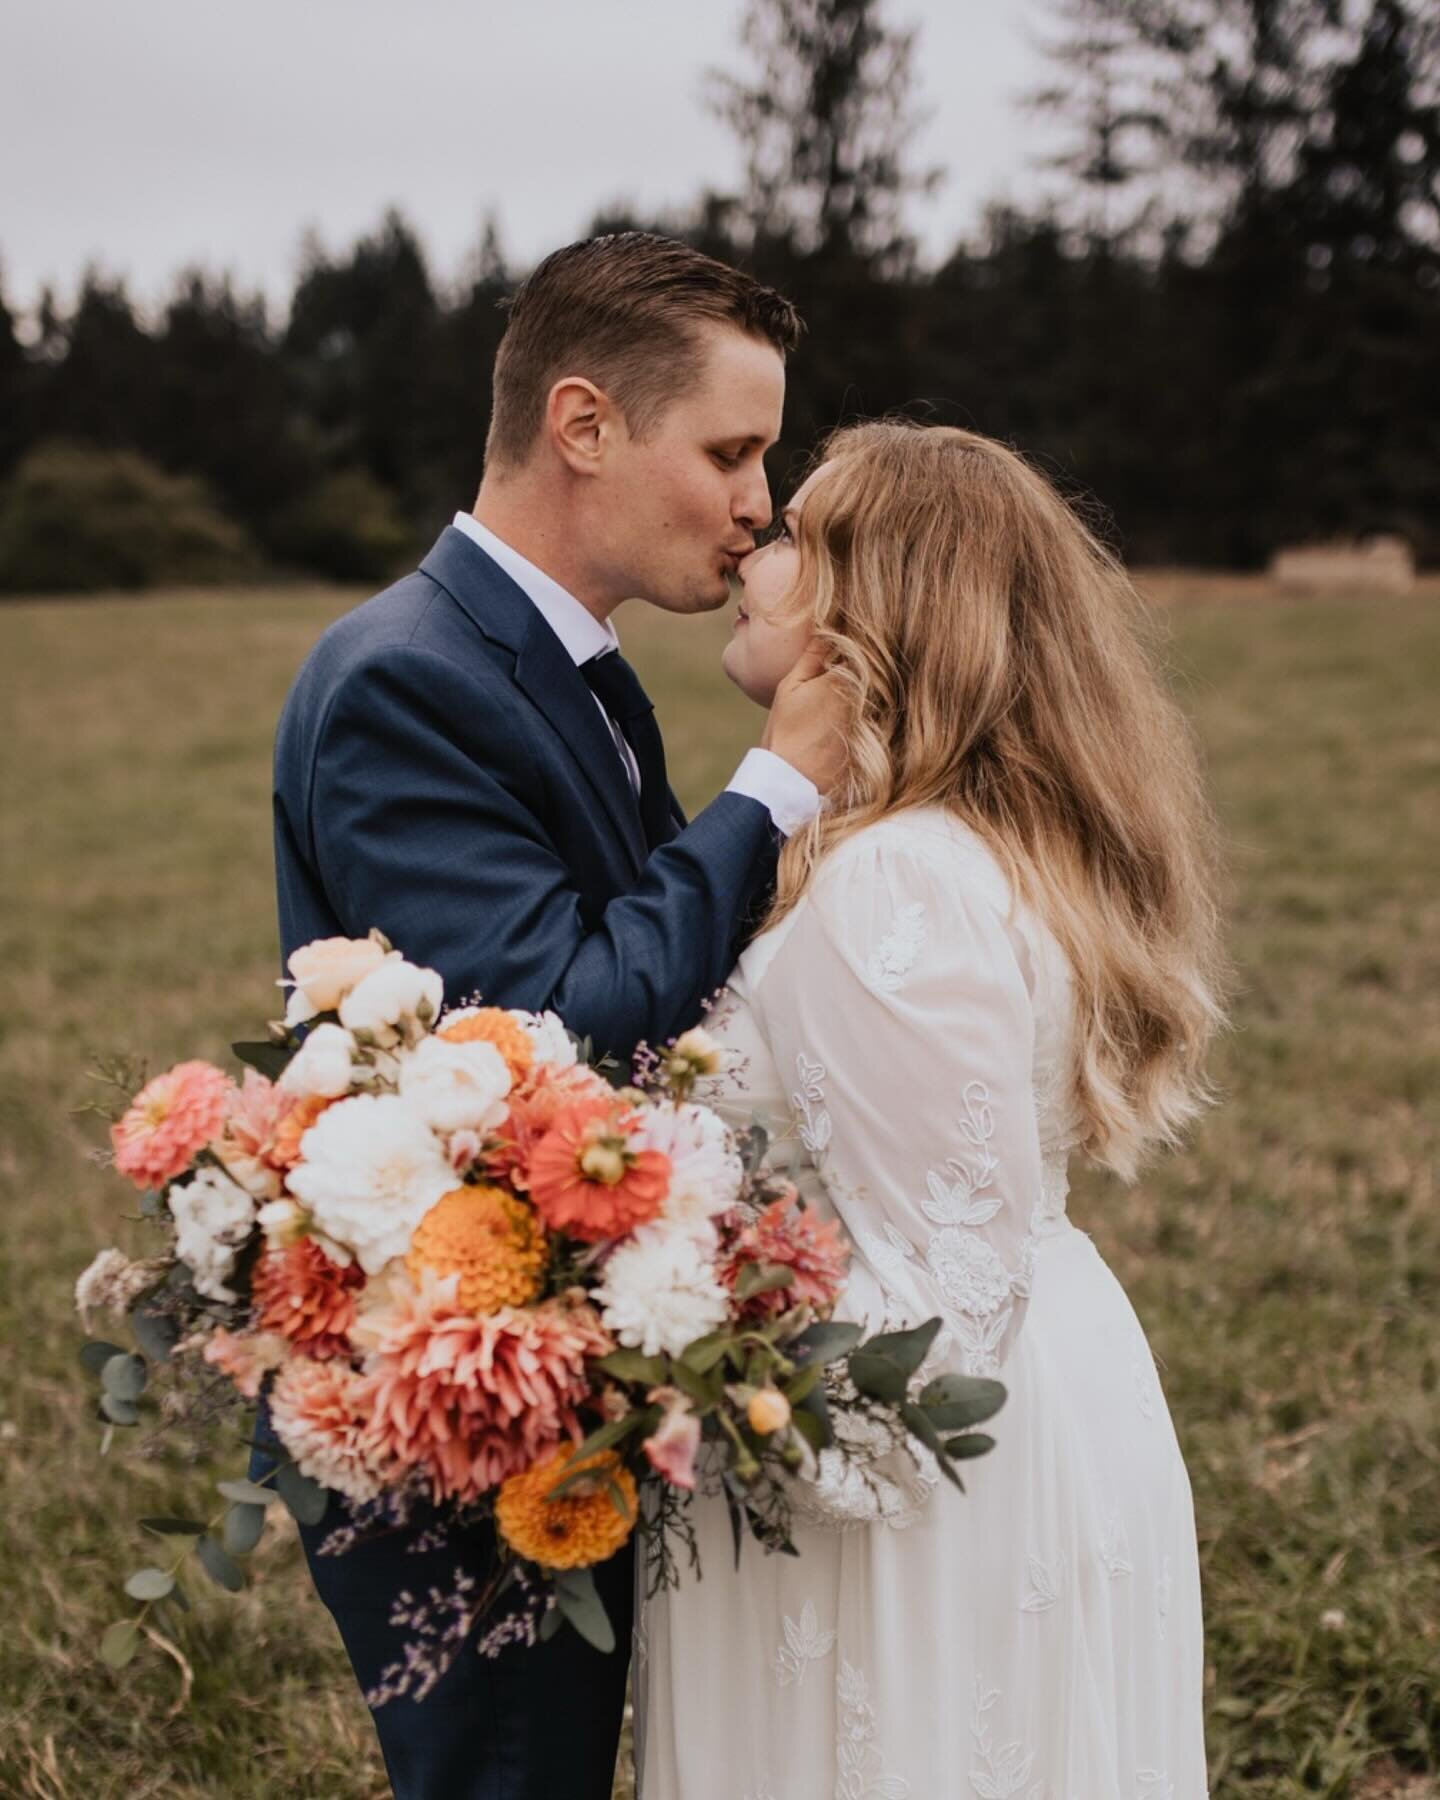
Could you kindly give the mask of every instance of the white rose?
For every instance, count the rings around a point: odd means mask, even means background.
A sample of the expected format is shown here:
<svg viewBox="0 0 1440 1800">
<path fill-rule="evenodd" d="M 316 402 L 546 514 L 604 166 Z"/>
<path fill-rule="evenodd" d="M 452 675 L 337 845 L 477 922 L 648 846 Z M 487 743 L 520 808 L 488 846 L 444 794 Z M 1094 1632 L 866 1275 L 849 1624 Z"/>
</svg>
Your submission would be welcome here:
<svg viewBox="0 0 1440 1800">
<path fill-rule="evenodd" d="M 311 1001 L 303 988 L 295 987 L 289 992 L 283 1022 L 292 1030 L 315 1017 L 318 1010 Z"/>
<path fill-rule="evenodd" d="M 233 1269 L 237 1251 L 249 1236 L 255 1222 L 256 1210 L 253 1197 L 221 1170 L 206 1164 L 186 1184 L 169 1188 L 168 1205 L 176 1226 L 176 1253 L 190 1270 L 196 1292 L 213 1299 L 233 1303 L 239 1296 L 223 1283 Z"/>
<path fill-rule="evenodd" d="M 386 1262 L 407 1252 L 414 1229 L 433 1205 L 455 1186 L 455 1178 L 438 1137 L 407 1102 L 394 1095 L 358 1096 L 342 1100 L 327 1108 L 300 1140 L 301 1160 L 288 1175 L 291 1192 L 309 1209 L 316 1232 L 351 1250 L 367 1274 L 375 1274 Z"/>
<path fill-rule="evenodd" d="M 324 1023 L 314 1029 L 280 1076 L 277 1085 L 285 1092 L 305 1097 L 339 1098 L 348 1092 L 352 1081 L 355 1040 L 350 1031 L 332 1023 Z"/>
<path fill-rule="evenodd" d="M 402 1060 L 399 1079 L 399 1094 L 436 1132 L 449 1133 L 464 1130 L 484 1131 L 499 1125 L 506 1115 L 505 1098 L 512 1084 L 507 1063 L 493 1044 L 485 1041 L 454 1043 L 428 1036 Z"/>
<path fill-rule="evenodd" d="M 341 1000 L 340 1023 L 356 1034 L 366 1033 L 384 1048 L 394 1044 L 409 1035 L 403 1026 L 413 1020 L 427 1028 L 438 1018 L 443 1001 L 443 983 L 439 974 L 396 957 L 382 962 Z"/>
<path fill-rule="evenodd" d="M 295 951 L 286 964 L 297 991 L 305 995 L 313 1012 L 335 1010 L 346 993 L 387 960 L 386 949 L 373 938 L 354 940 L 338 937 L 314 941 Z"/>
</svg>

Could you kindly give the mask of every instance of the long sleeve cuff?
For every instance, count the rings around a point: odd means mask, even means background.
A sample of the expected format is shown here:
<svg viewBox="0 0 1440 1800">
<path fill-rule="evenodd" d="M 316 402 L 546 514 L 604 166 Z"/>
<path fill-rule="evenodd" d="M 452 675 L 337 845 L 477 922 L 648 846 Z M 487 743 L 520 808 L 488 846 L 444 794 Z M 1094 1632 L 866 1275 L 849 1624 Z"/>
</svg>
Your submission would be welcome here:
<svg viewBox="0 0 1440 1800">
<path fill-rule="evenodd" d="M 776 828 L 788 838 L 809 823 L 820 811 L 821 797 L 815 785 L 791 764 L 773 752 L 758 747 L 747 752 L 726 790 L 754 799 L 767 807 Z"/>
</svg>

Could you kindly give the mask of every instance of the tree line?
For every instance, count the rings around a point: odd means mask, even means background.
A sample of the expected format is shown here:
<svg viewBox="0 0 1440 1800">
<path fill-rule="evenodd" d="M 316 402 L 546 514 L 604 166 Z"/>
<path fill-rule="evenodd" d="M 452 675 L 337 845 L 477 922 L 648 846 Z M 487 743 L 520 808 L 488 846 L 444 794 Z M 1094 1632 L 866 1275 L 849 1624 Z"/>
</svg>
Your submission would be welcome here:
<svg viewBox="0 0 1440 1800">
<path fill-rule="evenodd" d="M 1440 556 L 1440 19 L 1424 0 L 1054 0 L 1048 49 L 1054 79 L 1030 98 L 1050 137 L 1063 128 L 1053 197 L 1030 209 L 998 208 L 938 266 L 922 267 L 906 227 L 906 202 L 940 176 L 915 164 L 914 76 L 924 42 L 884 18 L 884 0 L 751 0 L 742 27 L 748 74 L 712 77 L 711 99 L 746 148 L 741 192 L 709 192 L 662 218 L 600 215 L 585 230 L 662 229 L 748 268 L 795 299 L 810 329 L 790 372 L 785 437 L 774 456 L 775 486 L 789 487 L 815 441 L 843 418 L 902 409 L 1011 440 L 1085 500 L 1133 561 L 1254 566 L 1282 542 L 1401 532 L 1429 562 Z M 463 282 L 439 283 L 408 221 L 395 212 L 342 254 L 309 244 L 282 322 L 223 278 L 187 272 L 157 317 L 139 314 L 122 284 L 92 270 L 68 312 L 46 296 L 25 336 L 0 293 L 0 585 L 15 589 L 95 586 L 284 569 L 368 582 L 405 565 L 478 485 L 492 361 L 517 279 L 493 228 Z"/>
</svg>

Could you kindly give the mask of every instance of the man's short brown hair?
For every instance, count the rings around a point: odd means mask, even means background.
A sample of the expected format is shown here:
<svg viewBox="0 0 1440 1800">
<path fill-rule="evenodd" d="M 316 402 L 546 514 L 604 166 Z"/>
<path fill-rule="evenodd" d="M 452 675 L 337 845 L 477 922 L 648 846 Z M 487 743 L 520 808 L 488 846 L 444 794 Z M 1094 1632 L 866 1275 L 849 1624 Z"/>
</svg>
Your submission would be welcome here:
<svg viewBox="0 0 1440 1800">
<path fill-rule="evenodd" d="M 619 406 L 631 436 L 644 439 L 670 404 L 695 386 L 703 369 L 703 356 L 697 328 L 709 323 L 727 324 L 773 345 L 782 357 L 794 348 L 803 327 L 791 302 L 742 272 L 677 241 L 647 233 L 632 231 L 577 242 L 552 253 L 528 276 L 514 296 L 494 367 L 492 414 L 486 448 L 487 464 L 518 466 L 527 461 L 542 427 L 548 391 L 564 375 L 582 375 L 603 389 Z"/>
</svg>

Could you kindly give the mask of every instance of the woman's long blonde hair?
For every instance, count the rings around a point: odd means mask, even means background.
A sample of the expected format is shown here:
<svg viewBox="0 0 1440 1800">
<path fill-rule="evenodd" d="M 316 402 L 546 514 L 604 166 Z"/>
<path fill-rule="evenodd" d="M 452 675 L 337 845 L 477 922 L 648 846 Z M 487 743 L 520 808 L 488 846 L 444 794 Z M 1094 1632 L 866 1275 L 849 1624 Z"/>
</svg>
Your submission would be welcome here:
<svg viewBox="0 0 1440 1800">
<path fill-rule="evenodd" d="M 819 819 L 788 842 L 781 859 L 771 924 L 796 904 L 820 858 L 854 831 L 904 808 L 941 803 L 982 837 L 1065 950 L 1074 976 L 1078 1051 L 1074 1095 L 1082 1121 L 1082 1148 L 1129 1179 L 1148 1146 L 1171 1142 L 1209 1097 L 1201 1064 L 1221 1015 L 1215 832 L 1190 734 L 1141 639 L 1141 603 L 1122 567 L 1039 473 L 1002 444 L 957 428 L 879 421 L 840 429 L 823 446 L 823 473 L 800 510 L 797 604 L 808 608 L 852 702 L 849 771 Z"/>
</svg>

